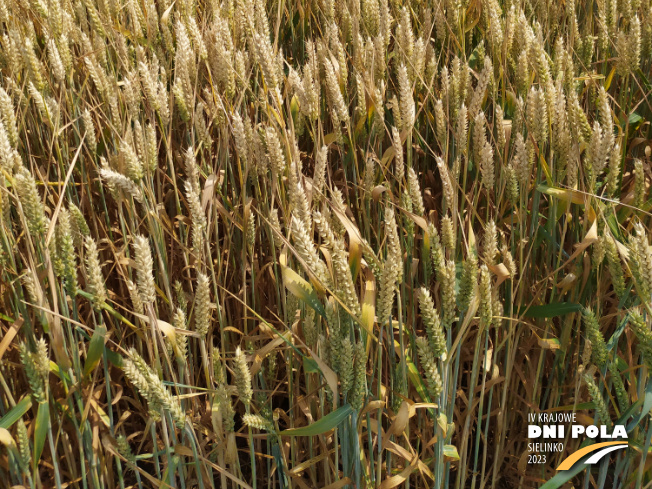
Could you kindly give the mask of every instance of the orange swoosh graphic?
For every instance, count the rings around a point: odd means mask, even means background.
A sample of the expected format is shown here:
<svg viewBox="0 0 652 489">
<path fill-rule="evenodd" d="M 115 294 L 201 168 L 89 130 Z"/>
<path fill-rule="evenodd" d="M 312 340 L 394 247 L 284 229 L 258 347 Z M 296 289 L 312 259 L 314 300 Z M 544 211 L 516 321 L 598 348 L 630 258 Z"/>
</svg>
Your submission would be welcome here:
<svg viewBox="0 0 652 489">
<path fill-rule="evenodd" d="M 578 461 L 586 455 L 590 453 L 601 449 L 605 447 L 616 445 L 622 445 L 628 443 L 625 441 L 614 441 L 612 442 L 606 442 L 590 445 L 579 450 L 575 452 L 568 457 L 557 467 L 556 471 L 564 470 L 568 470 Z"/>
</svg>

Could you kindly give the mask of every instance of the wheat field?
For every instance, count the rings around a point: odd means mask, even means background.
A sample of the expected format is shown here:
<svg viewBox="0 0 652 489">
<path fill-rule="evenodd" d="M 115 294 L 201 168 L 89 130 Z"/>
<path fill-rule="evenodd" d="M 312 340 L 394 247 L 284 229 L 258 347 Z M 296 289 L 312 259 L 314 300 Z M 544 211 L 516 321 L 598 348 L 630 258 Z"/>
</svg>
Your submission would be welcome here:
<svg viewBox="0 0 652 489">
<path fill-rule="evenodd" d="M 652 112 L 652 1 L 643 0 L 0 0 L 0 488 L 297 488 L 652 488 L 652 380 L 652 247 L 650 243 Z M 580 425 L 626 426 L 629 446 L 593 465 L 578 463 L 570 470 L 556 471 L 559 462 L 592 440 L 565 436 L 563 449 L 540 463 L 530 462 L 528 415 L 574 412 Z"/>
</svg>

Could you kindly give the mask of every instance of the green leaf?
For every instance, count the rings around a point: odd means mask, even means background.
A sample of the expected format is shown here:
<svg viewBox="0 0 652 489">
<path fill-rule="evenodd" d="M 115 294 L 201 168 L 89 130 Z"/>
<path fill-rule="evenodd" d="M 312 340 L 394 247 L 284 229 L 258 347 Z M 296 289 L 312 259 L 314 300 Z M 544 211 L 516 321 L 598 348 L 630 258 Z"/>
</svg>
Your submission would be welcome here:
<svg viewBox="0 0 652 489">
<path fill-rule="evenodd" d="M 62 380 L 68 385 L 72 384 L 74 382 L 72 382 L 68 373 L 61 369 L 61 367 L 53 361 L 50 361 L 50 371 L 53 373 Z"/>
<path fill-rule="evenodd" d="M 299 101 L 297 96 L 296 95 L 292 97 L 290 104 L 290 111 L 294 122 L 295 126 L 298 122 L 300 107 Z"/>
<path fill-rule="evenodd" d="M 118 368 L 123 368 L 123 357 L 117 353 L 113 351 L 106 349 L 107 356 L 108 361 Z"/>
<path fill-rule="evenodd" d="M 504 113 L 506 118 L 510 118 L 513 120 L 515 114 L 517 102 L 517 98 L 516 94 L 512 91 L 506 89 L 505 96 L 505 100 Z"/>
<path fill-rule="evenodd" d="M 479 68 L 477 67 L 479 55 L 478 51 L 478 47 L 476 47 L 471 54 L 468 59 L 468 63 L 470 68 L 476 70 Z"/>
<path fill-rule="evenodd" d="M 32 404 L 32 399 L 29 394 L 22 399 L 17 404 L 0 419 L 0 428 L 8 429 L 16 422 L 31 408 Z"/>
<path fill-rule="evenodd" d="M 292 436 L 316 436 L 330 431 L 335 428 L 350 415 L 354 410 L 350 404 L 346 404 L 335 411 L 327 415 L 315 422 L 305 427 L 290 429 L 280 432 L 279 435 Z"/>
<path fill-rule="evenodd" d="M 49 405 L 47 401 L 39 403 L 37 415 L 35 420 L 34 441 L 34 449 L 33 468 L 35 472 L 44 447 L 49 425 Z"/>
<path fill-rule="evenodd" d="M 449 461 L 456 461 L 460 459 L 457 449 L 454 445 L 444 445 L 443 448 L 443 454 L 446 460 Z"/>
<path fill-rule="evenodd" d="M 576 303 L 560 302 L 558 303 L 554 303 L 543 305 L 519 308 L 518 313 L 519 316 L 534 318 L 550 318 L 582 311 L 582 306 Z"/>
<path fill-rule="evenodd" d="M 86 360 L 84 367 L 83 374 L 84 377 L 88 376 L 95 368 L 98 364 L 103 354 L 106 331 L 106 327 L 102 325 L 103 326 L 98 326 L 93 335 L 89 344 Z"/>
<path fill-rule="evenodd" d="M 317 363 L 314 359 L 306 357 L 303 358 L 303 363 L 304 371 L 307 373 L 319 373 L 320 371 L 319 367 Z"/>
<path fill-rule="evenodd" d="M 628 129 L 630 130 L 630 134 L 637 129 L 644 122 L 644 118 L 639 114 L 635 112 L 631 112 L 626 119 L 624 117 L 620 120 L 619 125 L 624 131 L 627 126 L 632 126 Z"/>
<path fill-rule="evenodd" d="M 422 398 L 428 400 L 429 402 L 433 402 L 429 395 L 422 379 L 414 362 L 408 357 L 406 357 L 406 362 L 408 378 L 417 390 L 417 391 Z M 434 409 L 430 411 L 434 413 Z"/>
<path fill-rule="evenodd" d="M 650 83 L 647 78 L 644 72 L 639 68 L 637 71 L 637 75 L 639 76 L 647 90 L 649 90 L 651 87 Z"/>
<path fill-rule="evenodd" d="M 285 488 L 289 487 L 288 478 L 286 474 L 286 469 L 283 457 L 278 443 L 274 443 L 272 446 L 272 454 L 275 460 L 278 473 L 280 481 L 280 486 L 285 489 Z"/>
<path fill-rule="evenodd" d="M 541 348 L 546 349 L 557 350 L 561 348 L 561 344 L 558 338 L 539 338 L 538 343 Z"/>
<path fill-rule="evenodd" d="M 0 319 L 2 319 L 10 323 L 14 323 L 15 321 L 16 320 L 2 313 L 0 313 Z"/>
<path fill-rule="evenodd" d="M 325 319 L 326 316 L 325 310 L 311 284 L 302 278 L 295 272 L 287 266 L 281 265 L 283 281 L 286 288 L 294 295 L 312 308 Z"/>
<path fill-rule="evenodd" d="M 582 205 L 585 203 L 586 199 L 585 195 L 575 190 L 569 189 L 562 189 L 542 184 L 538 184 L 537 189 L 538 191 L 564 201 Z"/>
<path fill-rule="evenodd" d="M 648 381 L 646 387 L 645 394 L 641 411 L 637 414 L 627 426 L 626 430 L 629 433 L 635 429 L 639 424 L 643 418 L 649 414 L 652 409 L 652 381 Z M 630 410 L 628 410 L 621 418 L 618 422 L 618 424 L 624 424 L 624 422 L 630 414 Z"/>
<path fill-rule="evenodd" d="M 610 338 L 607 344 L 607 350 L 612 351 L 617 345 L 619 338 L 623 332 L 628 322 L 629 314 L 627 314 L 616 329 L 613 334 Z"/>
</svg>

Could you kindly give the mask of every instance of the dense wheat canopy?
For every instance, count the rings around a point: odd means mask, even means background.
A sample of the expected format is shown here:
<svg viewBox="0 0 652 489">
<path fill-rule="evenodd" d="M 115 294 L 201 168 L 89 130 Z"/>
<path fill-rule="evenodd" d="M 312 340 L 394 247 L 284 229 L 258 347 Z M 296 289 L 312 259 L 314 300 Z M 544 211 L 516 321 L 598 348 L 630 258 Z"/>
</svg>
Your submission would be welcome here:
<svg viewBox="0 0 652 489">
<path fill-rule="evenodd" d="M 652 391 L 652 271 L 650 171 L 652 136 L 652 4 L 650 0 L 296 0 L 0 0 L 0 487 L 61 488 L 440 488 L 575 487 L 644 487 L 652 481 L 650 459 Z M 528 458 L 527 414 L 575 411 L 581 424 L 626 425 L 629 445 L 595 465 L 557 473 L 558 464 L 587 440 L 566 438 L 563 449 L 537 465 Z"/>
</svg>

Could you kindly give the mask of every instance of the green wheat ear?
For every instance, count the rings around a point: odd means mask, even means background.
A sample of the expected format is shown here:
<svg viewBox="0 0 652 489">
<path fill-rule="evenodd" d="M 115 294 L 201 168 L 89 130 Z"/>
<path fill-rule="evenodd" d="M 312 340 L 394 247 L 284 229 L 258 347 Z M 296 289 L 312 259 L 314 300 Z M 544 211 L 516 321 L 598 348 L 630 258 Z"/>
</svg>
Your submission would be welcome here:
<svg viewBox="0 0 652 489">
<path fill-rule="evenodd" d="M 607 407 L 607 406 L 598 386 L 595 382 L 592 375 L 586 374 L 583 375 L 583 379 L 589 392 L 590 397 L 595 405 L 596 412 L 601 422 L 611 426 L 611 421 Z M 595 420 L 596 425 L 598 420 Z"/>
<path fill-rule="evenodd" d="M 245 414 L 241 417 L 245 425 L 256 429 L 268 431 L 273 431 L 274 429 L 273 424 L 265 418 L 259 415 L 253 414 Z"/>
<path fill-rule="evenodd" d="M 430 395 L 432 399 L 436 399 L 441 394 L 443 387 L 442 380 L 436 361 L 434 354 L 427 339 L 419 336 L 416 340 L 416 344 L 423 369 L 425 373 Z"/>
<path fill-rule="evenodd" d="M 208 333 L 210 326 L 211 314 L 210 291 L 210 283 L 208 277 L 202 273 L 198 273 L 196 286 L 194 311 L 195 321 L 195 329 L 201 338 L 205 338 Z"/>
<path fill-rule="evenodd" d="M 85 263 L 86 267 L 87 283 L 88 292 L 92 294 L 94 307 L 99 311 L 105 303 L 107 298 L 101 266 L 96 242 L 93 238 L 87 237 L 84 242 L 86 253 L 86 259 Z"/>
<path fill-rule="evenodd" d="M 648 368 L 652 368 L 652 332 L 649 326 L 639 311 L 635 310 L 630 313 L 629 322 L 630 327 L 636 335 L 638 342 L 638 346 L 643 359 L 648 367 Z"/>
<path fill-rule="evenodd" d="M 161 410 L 169 412 L 177 428 L 182 429 L 186 423 L 186 414 L 182 408 L 178 398 L 172 395 L 168 389 L 163 383 L 159 377 L 136 350 L 132 348 L 129 352 L 129 358 L 123 359 L 123 370 L 126 376 L 133 385 L 137 388 L 140 393 L 149 403 L 150 415 L 156 420 L 161 420 Z"/>
<path fill-rule="evenodd" d="M 245 355 L 239 347 L 235 351 L 234 368 L 234 372 L 235 376 L 234 379 L 237 387 L 238 395 L 243 404 L 248 407 L 252 399 L 253 393 L 251 382 L 251 375 Z"/>
<path fill-rule="evenodd" d="M 45 368 L 45 359 L 39 356 L 43 352 L 39 352 L 39 355 L 36 354 L 31 352 L 25 343 L 20 343 L 19 347 L 21 363 L 22 363 L 31 389 L 34 400 L 38 402 L 42 402 L 46 400 L 45 381 L 47 380 Z M 47 372 L 49 373 L 49 361 Z"/>
<path fill-rule="evenodd" d="M 480 317 L 483 323 L 489 327 L 492 323 L 494 314 L 491 287 L 492 287 L 491 280 L 491 276 L 487 265 L 483 264 L 480 268 L 479 296 L 480 300 Z"/>
<path fill-rule="evenodd" d="M 25 474 L 29 472 L 30 464 L 32 456 L 31 452 L 30 443 L 26 426 L 22 418 L 16 423 L 17 429 L 17 438 L 20 456 L 20 464 L 22 469 Z"/>
<path fill-rule="evenodd" d="M 584 324 L 587 332 L 587 336 L 590 340 L 592 345 L 592 358 L 594 362 L 600 369 L 607 365 L 608 354 L 605 341 L 600 329 L 598 321 L 593 311 L 589 309 L 585 309 L 583 313 Z"/>
<path fill-rule="evenodd" d="M 418 295 L 419 303 L 423 320 L 432 351 L 435 357 L 440 357 L 445 356 L 446 350 L 446 338 L 441 323 L 439 315 L 435 309 L 433 300 L 428 290 L 424 288 L 420 288 Z"/>
<path fill-rule="evenodd" d="M 22 209 L 25 215 L 26 223 L 30 233 L 35 238 L 41 236 L 45 231 L 49 223 L 49 219 L 45 215 L 44 207 L 36 185 L 35 179 L 27 169 L 21 166 L 14 177 L 14 186 L 19 198 Z"/>
<path fill-rule="evenodd" d="M 129 462 L 135 464 L 136 458 L 132 451 L 128 441 L 124 435 L 119 435 L 116 439 L 117 448 L 119 453 Z"/>
</svg>

